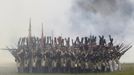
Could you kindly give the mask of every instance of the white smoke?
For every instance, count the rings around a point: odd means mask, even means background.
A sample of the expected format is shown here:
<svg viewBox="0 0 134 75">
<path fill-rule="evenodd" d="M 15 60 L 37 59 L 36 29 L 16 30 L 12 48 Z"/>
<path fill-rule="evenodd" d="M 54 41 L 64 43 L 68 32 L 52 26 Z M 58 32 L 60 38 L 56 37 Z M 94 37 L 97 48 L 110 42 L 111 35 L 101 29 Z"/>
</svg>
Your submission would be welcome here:
<svg viewBox="0 0 134 75">
<path fill-rule="evenodd" d="M 106 36 L 111 35 L 116 39 L 114 40 L 118 40 L 118 42 L 125 42 L 125 44 L 130 43 L 134 44 L 134 34 L 133 36 L 134 32 L 133 30 L 134 26 L 134 1 L 132 0 L 74 0 L 70 14 L 70 21 L 71 25 L 70 30 L 71 32 L 79 35 L 82 34 L 86 36 L 91 35 L 89 34 L 101 35 L 105 35 Z M 127 52 L 126 53 L 121 59 L 120 61 L 123 62 L 134 62 L 133 57 L 132 57 L 134 52 L 132 47 L 132 49 Z"/>
<path fill-rule="evenodd" d="M 71 20 L 70 20 L 72 24 L 71 30 L 74 32 L 78 32 L 78 33 L 82 31 L 85 33 L 89 34 L 90 33 L 101 35 L 101 34 L 105 35 L 109 35 L 110 34 L 114 36 L 118 36 L 123 37 L 127 35 L 126 32 L 127 34 L 126 30 L 130 24 L 130 20 L 132 19 L 133 13 L 133 3 L 130 2 L 132 1 L 126 0 L 75 0 L 74 3 L 72 10 L 71 16 Z"/>
</svg>

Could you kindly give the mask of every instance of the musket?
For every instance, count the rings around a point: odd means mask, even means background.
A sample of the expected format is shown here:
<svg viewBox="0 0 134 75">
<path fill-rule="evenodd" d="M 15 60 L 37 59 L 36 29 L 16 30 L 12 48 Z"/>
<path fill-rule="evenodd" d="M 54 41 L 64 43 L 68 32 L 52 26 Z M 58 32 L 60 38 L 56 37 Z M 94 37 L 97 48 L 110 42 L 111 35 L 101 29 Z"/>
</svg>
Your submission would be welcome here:
<svg viewBox="0 0 134 75">
<path fill-rule="evenodd" d="M 0 50 L 10 50 L 8 51 L 18 50 L 15 48 L 11 48 L 8 47 L 4 48 L 0 48 Z"/>
<path fill-rule="evenodd" d="M 0 48 L 0 50 L 6 50 L 13 51 L 18 49 L 14 49 L 4 48 Z"/>
<path fill-rule="evenodd" d="M 1 48 L 0 50 L 8 50 L 16 59 L 16 53 L 17 49 L 13 48 L 14 49 L 8 48 Z"/>
</svg>

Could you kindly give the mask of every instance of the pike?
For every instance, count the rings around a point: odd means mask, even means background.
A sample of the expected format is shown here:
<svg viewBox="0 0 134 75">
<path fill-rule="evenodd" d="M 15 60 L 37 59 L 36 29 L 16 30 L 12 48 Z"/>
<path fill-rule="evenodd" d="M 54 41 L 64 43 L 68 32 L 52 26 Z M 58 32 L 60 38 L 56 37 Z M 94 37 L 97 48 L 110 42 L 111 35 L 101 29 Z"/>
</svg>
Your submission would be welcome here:
<svg viewBox="0 0 134 75">
<path fill-rule="evenodd" d="M 41 36 L 40 45 L 42 50 L 44 47 L 44 34 L 43 23 L 42 24 Z"/>
<path fill-rule="evenodd" d="M 30 59 L 29 72 L 32 73 L 33 69 L 32 70 L 33 65 L 32 67 L 33 62 L 32 64 L 33 60 L 33 55 L 32 42 L 31 44 L 32 40 L 31 29 L 31 19 L 30 17 L 29 24 L 29 28 L 28 41 L 28 49 L 30 50 L 31 56 L 30 55 L 31 58 Z"/>
</svg>

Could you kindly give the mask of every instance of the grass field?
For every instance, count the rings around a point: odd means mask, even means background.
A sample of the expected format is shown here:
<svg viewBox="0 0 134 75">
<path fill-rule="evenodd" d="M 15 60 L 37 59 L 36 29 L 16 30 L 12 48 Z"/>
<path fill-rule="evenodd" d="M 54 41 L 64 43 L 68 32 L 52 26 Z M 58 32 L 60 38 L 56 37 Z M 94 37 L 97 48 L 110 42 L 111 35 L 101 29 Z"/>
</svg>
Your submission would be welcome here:
<svg viewBox="0 0 134 75">
<path fill-rule="evenodd" d="M 18 73 L 17 74 L 16 69 L 15 65 L 8 66 L 4 66 L 2 67 L 1 65 L 0 70 L 0 75 L 133 75 L 134 73 L 134 64 L 122 64 L 122 71 L 117 72 L 113 72 L 101 73 L 70 73 L 72 74 L 68 73 Z"/>
</svg>

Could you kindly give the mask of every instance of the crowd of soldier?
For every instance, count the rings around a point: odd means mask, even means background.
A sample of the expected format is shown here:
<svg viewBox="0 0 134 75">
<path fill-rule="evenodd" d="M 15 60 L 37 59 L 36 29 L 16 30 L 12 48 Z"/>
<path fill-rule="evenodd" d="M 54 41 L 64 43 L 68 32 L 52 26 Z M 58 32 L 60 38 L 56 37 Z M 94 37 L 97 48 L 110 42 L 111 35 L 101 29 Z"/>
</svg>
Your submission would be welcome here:
<svg viewBox="0 0 134 75">
<path fill-rule="evenodd" d="M 53 37 L 55 38 L 50 37 L 46 37 L 38 38 L 34 37 L 26 38 L 20 38 L 18 43 L 18 47 L 17 50 L 13 51 L 12 54 L 14 55 L 18 68 L 18 72 L 67 72 L 71 73 L 84 72 L 111 72 L 120 70 L 121 68 L 119 61 L 120 57 L 131 47 L 129 46 L 127 47 L 122 44 L 114 45 L 113 44 L 113 37 L 112 39 L 110 35 L 108 43 L 104 37 L 105 36 L 99 36 L 99 40 L 97 43 L 97 37 L 95 36 L 91 36 L 89 37 L 76 37 L 76 39 L 75 40 L 68 38 L 63 39 L 62 37 L 57 37 L 59 38 Z"/>
</svg>

